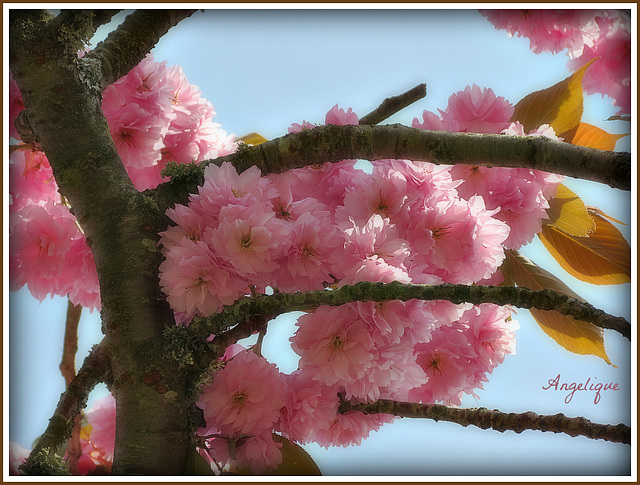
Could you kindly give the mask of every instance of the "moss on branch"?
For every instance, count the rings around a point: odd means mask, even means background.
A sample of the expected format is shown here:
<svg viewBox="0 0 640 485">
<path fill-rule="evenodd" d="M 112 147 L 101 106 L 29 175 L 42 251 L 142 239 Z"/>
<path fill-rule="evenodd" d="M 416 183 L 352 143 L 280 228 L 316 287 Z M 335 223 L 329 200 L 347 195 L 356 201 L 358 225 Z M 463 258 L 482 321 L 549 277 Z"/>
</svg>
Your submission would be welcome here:
<svg viewBox="0 0 640 485">
<path fill-rule="evenodd" d="M 396 124 L 379 126 L 357 125 L 342 126 L 328 125 L 286 135 L 253 147 L 248 147 L 233 154 L 197 164 L 174 166 L 166 174 L 173 177 L 193 173 L 194 167 L 201 172 L 210 163 L 221 164 L 227 160 L 240 172 L 256 165 L 264 174 L 284 172 L 291 169 L 349 159 L 406 159 L 440 164 L 518 167 L 540 170 L 603 183 L 615 188 L 626 190 L 631 190 L 631 157 L 629 153 L 604 151 L 573 145 L 544 138 L 489 134 L 459 133 L 416 129 Z M 182 193 L 196 192 L 197 187 L 196 180 L 185 178 Z M 153 192 L 161 196 L 164 191 L 175 191 L 177 187 L 163 184 Z"/>
<path fill-rule="evenodd" d="M 548 289 L 536 291 L 520 287 L 474 286 L 456 284 L 422 285 L 400 283 L 360 282 L 353 285 L 346 285 L 338 289 L 291 293 L 280 293 L 241 298 L 235 304 L 225 307 L 220 313 L 207 317 L 195 317 L 185 331 L 204 339 L 213 334 L 217 335 L 199 359 L 199 366 L 204 367 L 213 359 L 220 357 L 228 345 L 255 332 L 267 321 L 281 314 L 293 311 L 310 311 L 322 305 L 337 306 L 358 301 L 371 301 L 380 302 L 394 300 L 447 300 L 457 304 L 461 303 L 509 305 L 521 308 L 536 308 L 542 310 L 552 310 L 593 324 L 602 328 L 614 329 L 630 340 L 631 325 L 623 318 L 610 315 L 586 303 Z"/>
<path fill-rule="evenodd" d="M 50 420 L 47 428 L 38 440 L 25 463 L 25 470 L 32 470 L 27 474 L 34 474 L 34 467 L 39 468 L 41 464 L 51 460 L 44 460 L 54 455 L 59 447 L 71 434 L 76 417 L 85 406 L 88 395 L 96 384 L 110 379 L 110 362 L 103 345 L 97 345 L 87 357 L 78 373 L 61 396 L 55 412 Z"/>
<path fill-rule="evenodd" d="M 380 400 L 371 404 L 352 404 L 344 401 L 340 403 L 339 412 L 356 411 L 368 414 L 388 414 L 400 417 L 417 418 L 425 418 L 453 422 L 465 427 L 471 425 L 484 429 L 493 429 L 500 432 L 509 430 L 518 433 L 527 430 L 535 430 L 566 434 L 573 437 L 578 436 L 584 436 L 590 438 L 622 443 L 630 445 L 631 439 L 631 429 L 624 424 L 610 425 L 594 423 L 582 417 L 567 417 L 561 413 L 554 415 L 539 415 L 533 412 L 517 413 L 507 413 L 496 410 L 489 410 L 485 408 L 459 408 L 436 404 L 423 404 L 385 400 Z"/>
</svg>

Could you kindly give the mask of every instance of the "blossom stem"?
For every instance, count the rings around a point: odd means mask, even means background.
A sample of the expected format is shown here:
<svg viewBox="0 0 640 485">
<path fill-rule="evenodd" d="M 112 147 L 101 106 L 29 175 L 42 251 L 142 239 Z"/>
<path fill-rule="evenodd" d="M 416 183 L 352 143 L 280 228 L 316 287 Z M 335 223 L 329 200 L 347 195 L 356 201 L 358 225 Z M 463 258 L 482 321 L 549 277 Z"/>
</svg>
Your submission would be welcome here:
<svg viewBox="0 0 640 485">
<path fill-rule="evenodd" d="M 631 429 L 622 423 L 617 425 L 609 425 L 594 423 L 583 417 L 568 417 L 561 413 L 554 415 L 539 415 L 531 411 L 523 413 L 507 413 L 496 410 L 489 410 L 485 408 L 463 408 L 451 407 L 439 404 L 423 404 L 385 400 L 380 400 L 371 404 L 351 404 L 342 400 L 338 412 L 358 411 L 368 414 L 389 414 L 400 417 L 423 418 L 453 422 L 465 426 L 472 425 L 482 429 L 493 429 L 500 432 L 510 430 L 519 433 L 525 430 L 535 430 L 566 434 L 573 437 L 578 436 L 584 436 L 593 439 L 601 439 L 630 445 L 631 439 Z"/>
<path fill-rule="evenodd" d="M 631 330 L 630 324 L 624 318 L 610 315 L 589 304 L 548 289 L 534 291 L 523 287 L 473 286 L 458 284 L 424 285 L 398 283 L 360 282 L 353 285 L 347 285 L 335 290 L 316 290 L 307 292 L 283 293 L 242 298 L 219 313 L 206 318 L 196 317 L 188 329 L 205 337 L 213 333 L 218 334 L 239 322 L 248 321 L 257 315 L 262 315 L 269 319 L 291 311 L 309 311 L 323 305 L 337 306 L 358 301 L 421 300 L 447 300 L 457 304 L 461 303 L 509 305 L 521 308 L 535 308 L 541 310 L 553 310 L 576 319 L 589 322 L 599 327 L 615 330 L 630 340 Z"/>
</svg>

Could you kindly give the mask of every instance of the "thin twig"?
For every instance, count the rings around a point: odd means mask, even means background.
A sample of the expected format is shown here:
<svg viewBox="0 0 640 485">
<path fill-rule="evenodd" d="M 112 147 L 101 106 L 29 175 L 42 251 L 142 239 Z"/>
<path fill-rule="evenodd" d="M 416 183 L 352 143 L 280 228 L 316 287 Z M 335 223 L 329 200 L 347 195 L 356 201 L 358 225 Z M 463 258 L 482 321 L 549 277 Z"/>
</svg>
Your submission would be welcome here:
<svg viewBox="0 0 640 485">
<path fill-rule="evenodd" d="M 406 92 L 400 95 L 387 98 L 375 110 L 364 116 L 359 121 L 359 125 L 375 125 L 390 117 L 401 110 L 426 96 L 426 84 L 422 83 Z"/>
<path fill-rule="evenodd" d="M 465 426 L 472 425 L 482 429 L 493 429 L 500 432 L 510 430 L 519 433 L 526 430 L 550 431 L 556 433 L 563 433 L 573 437 L 578 436 L 584 436 L 590 438 L 622 443 L 630 445 L 631 439 L 631 429 L 622 423 L 617 425 L 609 425 L 594 423 L 583 417 L 567 417 L 561 413 L 554 415 L 539 415 L 533 412 L 518 413 L 507 413 L 496 410 L 489 410 L 485 408 L 459 408 L 436 404 L 423 404 L 385 400 L 380 400 L 371 404 L 352 404 L 344 401 L 340 404 L 339 412 L 358 411 L 367 414 L 388 414 L 400 417 L 423 418 L 453 422 Z"/>
<path fill-rule="evenodd" d="M 74 305 L 70 300 L 68 301 L 62 359 L 60 369 L 66 383 L 67 389 L 76 376 L 75 363 L 76 354 L 78 349 L 78 328 L 82 310 L 82 305 Z M 67 458 L 70 471 L 72 475 L 79 475 L 79 470 L 78 461 L 82 453 L 80 441 L 80 433 L 82 413 L 79 413 L 75 420 L 72 432 L 67 444 Z"/>
</svg>

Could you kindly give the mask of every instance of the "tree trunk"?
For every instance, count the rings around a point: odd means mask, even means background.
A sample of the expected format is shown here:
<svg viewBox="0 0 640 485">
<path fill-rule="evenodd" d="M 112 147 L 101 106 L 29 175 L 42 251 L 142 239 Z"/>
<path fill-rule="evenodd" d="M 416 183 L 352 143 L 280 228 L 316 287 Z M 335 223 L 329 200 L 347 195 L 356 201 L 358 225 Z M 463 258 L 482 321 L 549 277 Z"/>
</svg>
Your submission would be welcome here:
<svg viewBox="0 0 640 485">
<path fill-rule="evenodd" d="M 23 97 L 28 117 L 23 119 L 48 157 L 61 193 L 66 197 L 84 231 L 95 260 L 100 283 L 103 329 L 112 363 L 113 387 L 117 403 L 116 437 L 113 474 L 180 475 L 184 473 L 190 438 L 186 375 L 175 363 L 163 357 L 171 354 L 162 333 L 165 326 L 175 325 L 172 311 L 159 288 L 158 271 L 161 255 L 155 248 L 158 232 L 166 227 L 167 221 L 153 200 L 135 190 L 120 160 L 101 109 L 100 66 L 95 60 L 76 58 L 81 45 L 82 25 L 73 33 L 79 38 L 68 38 L 68 32 L 52 27 L 50 15 L 43 11 L 10 11 L 10 67 Z"/>
</svg>

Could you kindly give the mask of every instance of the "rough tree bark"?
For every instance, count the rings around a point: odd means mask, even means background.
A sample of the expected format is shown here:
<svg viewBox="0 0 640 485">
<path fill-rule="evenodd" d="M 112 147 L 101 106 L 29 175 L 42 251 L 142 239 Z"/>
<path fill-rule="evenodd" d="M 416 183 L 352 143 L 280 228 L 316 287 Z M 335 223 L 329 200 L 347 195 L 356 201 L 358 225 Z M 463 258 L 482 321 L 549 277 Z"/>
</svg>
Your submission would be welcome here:
<svg viewBox="0 0 640 485">
<path fill-rule="evenodd" d="M 96 263 L 100 285 L 104 339 L 62 399 L 43 438 L 34 448 L 35 454 L 60 444 L 60 429 L 69 430 L 91 386 L 106 373 L 117 402 L 116 442 L 113 474 L 142 475 L 184 475 L 194 427 L 189 418 L 193 395 L 188 367 L 181 366 L 173 356 L 176 338 L 167 338 L 167 331 L 176 330 L 173 313 L 159 287 L 158 270 L 162 255 L 155 249 L 159 232 L 167 228 L 166 208 L 184 199 L 202 179 L 205 164 L 169 168 L 173 179 L 152 191 L 136 192 L 118 155 L 101 108 L 101 90 L 137 64 L 167 30 L 194 11 L 138 11 L 92 53 L 78 60 L 77 53 L 100 25 L 108 21 L 113 12 L 87 10 L 66 12 L 56 18 L 42 10 L 11 11 L 9 22 L 10 33 L 9 62 L 26 107 L 20 118 L 22 132 L 46 153 L 61 193 L 71 203 L 72 211 L 82 226 Z M 280 138 L 214 162 L 229 160 L 241 171 L 255 164 L 265 173 L 286 171 L 291 168 L 349 158 L 405 158 L 446 163 L 470 162 L 487 165 L 525 166 L 592 178 L 621 187 L 630 186 L 630 155 L 608 154 L 544 140 L 524 140 L 513 137 L 435 132 L 429 133 L 404 127 L 327 127 Z M 265 324 L 266 320 L 257 317 L 248 322 L 248 332 Z M 239 325 L 236 334 L 247 329 Z M 611 164 L 602 169 L 603 161 Z M 233 328 L 226 339 L 233 337 Z"/>
<path fill-rule="evenodd" d="M 167 221 L 154 205 L 154 201 L 135 190 L 118 155 L 101 108 L 102 75 L 99 63 L 92 59 L 78 59 L 77 52 L 82 46 L 82 41 L 93 34 L 93 16 L 89 13 L 75 18 L 74 30 L 62 29 L 46 11 L 27 10 L 10 12 L 10 67 L 23 97 L 30 126 L 36 141 L 47 155 L 60 190 L 71 204 L 72 211 L 82 226 L 96 262 L 101 291 L 103 329 L 108 353 L 111 357 L 114 391 L 117 403 L 116 443 L 113 474 L 183 475 L 190 443 L 185 372 L 177 368 L 175 361 L 165 359 L 167 341 L 161 337 L 164 326 L 174 324 L 173 313 L 160 290 L 158 276 L 160 253 L 148 250 L 158 241 L 157 233 L 166 227 Z"/>
</svg>

